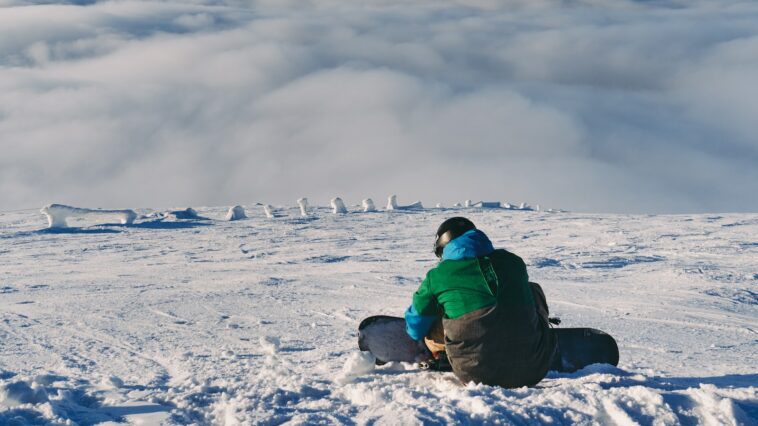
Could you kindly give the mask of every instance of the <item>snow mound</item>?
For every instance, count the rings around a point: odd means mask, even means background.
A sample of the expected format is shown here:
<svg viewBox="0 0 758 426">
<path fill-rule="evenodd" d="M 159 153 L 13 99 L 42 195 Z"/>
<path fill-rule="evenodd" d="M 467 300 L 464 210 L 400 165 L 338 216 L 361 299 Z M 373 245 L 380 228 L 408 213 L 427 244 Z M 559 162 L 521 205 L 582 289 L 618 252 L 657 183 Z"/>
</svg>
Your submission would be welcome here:
<svg viewBox="0 0 758 426">
<path fill-rule="evenodd" d="M 273 207 L 270 205 L 267 204 L 263 206 L 264 212 L 267 218 L 273 218 L 275 217 L 273 213 Z"/>
<path fill-rule="evenodd" d="M 371 198 L 367 198 L 362 201 L 362 205 L 364 213 L 365 212 L 375 212 L 376 210 L 375 204 Z"/>
<path fill-rule="evenodd" d="M 236 206 L 231 207 L 228 212 L 225 219 L 228 221 L 231 221 L 243 219 L 247 217 L 244 208 L 239 205 L 234 205 Z"/>
<path fill-rule="evenodd" d="M 357 351 L 350 354 L 344 364 L 341 372 L 337 377 L 336 381 L 339 383 L 344 384 L 353 382 L 357 377 L 373 372 L 375 369 L 376 358 L 370 352 L 364 351 Z"/>
<path fill-rule="evenodd" d="M 410 210 L 423 209 L 423 205 L 422 205 L 421 201 L 417 201 L 409 205 L 398 205 L 397 200 L 397 195 L 392 195 L 388 197 L 388 201 L 387 205 L 386 210 Z"/>
<path fill-rule="evenodd" d="M 181 210 L 176 210 L 167 212 L 166 216 L 171 216 L 179 220 L 186 220 L 201 219 L 196 210 L 190 207 L 185 208 L 187 209 Z"/>
<path fill-rule="evenodd" d="M 137 217 L 137 213 L 130 209 L 122 210 L 111 210 L 82 208 L 58 204 L 50 204 L 42 208 L 40 212 L 48 217 L 49 228 L 67 228 L 67 219 L 76 217 L 81 218 L 91 218 L 103 220 L 104 219 L 116 218 L 122 224 L 132 224 Z"/>
<path fill-rule="evenodd" d="M 331 200 L 331 205 L 334 214 L 343 214 L 347 213 L 347 210 L 343 201 L 340 197 L 336 197 Z"/>
</svg>

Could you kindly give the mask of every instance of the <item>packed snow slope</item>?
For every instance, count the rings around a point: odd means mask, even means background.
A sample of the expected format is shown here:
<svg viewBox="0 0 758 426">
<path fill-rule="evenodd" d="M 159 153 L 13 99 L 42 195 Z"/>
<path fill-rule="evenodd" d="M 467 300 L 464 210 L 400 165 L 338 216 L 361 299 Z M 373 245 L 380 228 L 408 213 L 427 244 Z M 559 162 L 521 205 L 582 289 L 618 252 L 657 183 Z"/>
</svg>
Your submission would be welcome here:
<svg viewBox="0 0 758 426">
<path fill-rule="evenodd" d="M 477 424 L 756 424 L 758 409 L 758 214 L 642 216 L 531 212 L 494 209 L 444 209 L 365 213 L 352 206 L 348 214 L 335 215 L 322 206 L 303 219 L 297 208 L 279 209 L 273 219 L 264 217 L 261 206 L 245 206 L 249 218 L 231 222 L 223 221 L 228 207 L 196 209 L 200 217 L 184 220 L 162 215 L 142 216 L 130 225 L 71 222 L 71 229 L 45 229 L 46 220 L 37 210 L 0 212 L 0 424 L 134 423 L 163 424 L 420 424 L 468 423 Z M 378 314 L 401 315 L 425 272 L 437 262 L 431 251 L 434 231 L 441 221 L 453 215 L 467 215 L 498 245 L 521 255 L 527 263 L 531 279 L 544 285 L 552 315 L 560 316 L 565 327 L 585 326 L 603 329 L 617 338 L 622 358 L 618 368 L 596 365 L 570 375 L 552 373 L 535 388 L 508 389 L 460 383 L 451 373 L 422 372 L 409 363 L 375 367 L 357 351 L 357 325 L 363 317 Z"/>
</svg>

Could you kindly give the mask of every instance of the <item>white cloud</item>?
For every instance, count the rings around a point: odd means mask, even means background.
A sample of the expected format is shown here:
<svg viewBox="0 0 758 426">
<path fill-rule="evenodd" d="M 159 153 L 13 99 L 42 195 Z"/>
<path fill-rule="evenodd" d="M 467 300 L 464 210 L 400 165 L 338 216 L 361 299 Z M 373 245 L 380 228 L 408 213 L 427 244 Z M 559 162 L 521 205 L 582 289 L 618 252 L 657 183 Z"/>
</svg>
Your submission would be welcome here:
<svg viewBox="0 0 758 426">
<path fill-rule="evenodd" d="M 251 201 L 292 204 L 302 194 L 322 205 L 337 194 L 350 203 L 398 192 L 401 199 L 451 203 L 468 198 L 526 201 L 570 209 L 600 211 L 727 211 L 758 210 L 758 123 L 754 118 L 758 112 L 758 5 L 752 2 L 671 2 L 435 1 L 241 1 L 184 3 L 127 1 L 48 5 L 0 0 L 0 208 L 35 207 L 51 202 L 118 207 L 241 203 Z"/>
</svg>

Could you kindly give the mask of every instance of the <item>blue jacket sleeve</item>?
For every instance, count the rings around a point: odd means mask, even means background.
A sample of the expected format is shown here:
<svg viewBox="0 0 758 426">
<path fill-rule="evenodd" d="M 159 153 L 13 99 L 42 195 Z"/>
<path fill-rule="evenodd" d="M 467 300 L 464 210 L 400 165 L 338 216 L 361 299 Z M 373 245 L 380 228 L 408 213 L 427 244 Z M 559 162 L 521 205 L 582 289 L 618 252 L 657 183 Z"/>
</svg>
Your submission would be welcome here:
<svg viewBox="0 0 758 426">
<path fill-rule="evenodd" d="M 436 316 L 428 316 L 420 315 L 412 305 L 405 311 L 406 329 L 407 334 L 414 340 L 418 341 L 422 339 L 427 335 L 434 323 L 440 317 Z"/>
</svg>

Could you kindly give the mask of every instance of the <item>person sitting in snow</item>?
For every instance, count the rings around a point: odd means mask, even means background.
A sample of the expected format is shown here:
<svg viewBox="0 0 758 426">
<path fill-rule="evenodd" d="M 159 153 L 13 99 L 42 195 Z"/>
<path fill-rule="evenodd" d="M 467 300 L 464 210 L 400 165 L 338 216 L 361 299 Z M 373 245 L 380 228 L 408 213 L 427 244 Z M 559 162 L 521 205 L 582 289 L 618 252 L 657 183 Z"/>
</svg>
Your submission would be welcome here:
<svg viewBox="0 0 758 426">
<path fill-rule="evenodd" d="M 456 376 L 465 383 L 470 381 L 506 387 L 533 386 L 545 377 L 556 349 L 556 338 L 549 328 L 548 308 L 543 291 L 538 284 L 529 282 L 525 264 L 519 256 L 502 249 L 494 249 L 488 237 L 466 218 L 454 217 L 443 222 L 437 231 L 434 252 L 441 261 L 436 267 L 430 270 L 414 295 L 412 304 L 405 313 L 407 332 L 414 340 L 424 340 L 434 357 L 431 363 L 444 363 L 446 356 Z"/>
</svg>

